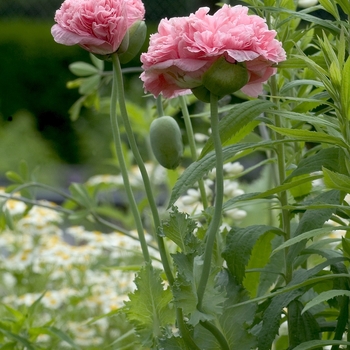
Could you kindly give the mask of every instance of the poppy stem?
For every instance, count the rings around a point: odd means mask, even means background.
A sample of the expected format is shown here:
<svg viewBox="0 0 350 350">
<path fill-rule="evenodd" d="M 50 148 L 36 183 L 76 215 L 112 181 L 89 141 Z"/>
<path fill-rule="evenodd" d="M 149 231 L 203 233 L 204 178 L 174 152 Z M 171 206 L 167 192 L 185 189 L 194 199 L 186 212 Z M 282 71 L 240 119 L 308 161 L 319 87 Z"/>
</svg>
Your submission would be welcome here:
<svg viewBox="0 0 350 350">
<path fill-rule="evenodd" d="M 197 307 L 199 311 L 202 311 L 204 294 L 211 270 L 211 263 L 215 240 L 221 223 L 224 190 L 223 181 L 223 159 L 222 146 L 219 131 L 218 101 L 218 96 L 211 93 L 210 98 L 211 118 L 212 138 L 213 136 L 214 147 L 216 158 L 216 173 L 214 213 L 207 232 L 206 239 L 206 244 L 204 254 L 203 266 L 201 275 L 197 290 L 198 303 Z"/>
</svg>

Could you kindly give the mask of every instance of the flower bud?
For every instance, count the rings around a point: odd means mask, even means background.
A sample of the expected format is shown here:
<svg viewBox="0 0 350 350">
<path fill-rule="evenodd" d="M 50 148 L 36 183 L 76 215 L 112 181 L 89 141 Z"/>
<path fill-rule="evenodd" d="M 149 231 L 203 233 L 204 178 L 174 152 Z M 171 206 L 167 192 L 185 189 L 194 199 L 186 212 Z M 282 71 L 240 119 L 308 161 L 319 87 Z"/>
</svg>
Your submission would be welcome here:
<svg viewBox="0 0 350 350">
<path fill-rule="evenodd" d="M 153 120 L 150 127 L 150 141 L 152 150 L 155 157 L 159 163 L 164 167 L 168 169 L 175 169 L 179 164 L 181 160 L 183 152 L 183 147 L 181 131 L 176 121 L 172 117 L 168 116 L 164 116 L 157 119 Z"/>
<path fill-rule="evenodd" d="M 249 80 L 249 75 L 248 71 L 243 63 L 229 63 L 223 55 L 218 60 L 214 62 L 208 70 L 203 74 L 202 81 L 204 87 L 212 93 L 220 97 L 233 93 L 239 90 L 247 84 Z"/>
<path fill-rule="evenodd" d="M 123 64 L 127 63 L 136 56 L 136 55 L 140 50 L 145 40 L 147 32 L 147 28 L 144 21 L 137 21 L 129 28 L 127 33 L 128 39 L 128 46 L 126 50 L 122 51 L 119 48 L 118 50 L 120 62 Z"/>
</svg>

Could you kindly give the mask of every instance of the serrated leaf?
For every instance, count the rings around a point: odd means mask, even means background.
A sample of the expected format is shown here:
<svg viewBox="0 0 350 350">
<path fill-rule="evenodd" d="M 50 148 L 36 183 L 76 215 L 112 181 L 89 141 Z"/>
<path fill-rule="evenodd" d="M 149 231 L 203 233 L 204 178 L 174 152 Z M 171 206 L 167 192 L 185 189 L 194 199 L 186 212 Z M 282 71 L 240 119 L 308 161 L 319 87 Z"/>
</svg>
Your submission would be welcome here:
<svg viewBox="0 0 350 350">
<path fill-rule="evenodd" d="M 186 253 L 190 252 L 195 244 L 196 237 L 193 234 L 194 229 L 197 227 L 195 221 L 189 218 L 188 214 L 184 213 L 179 213 L 177 208 L 173 208 L 174 211 L 170 213 L 170 219 L 163 223 L 162 229 L 165 236 L 174 242 L 182 251 Z"/>
<path fill-rule="evenodd" d="M 250 269 L 250 272 L 245 274 L 243 285 L 248 292 L 251 297 L 256 297 L 258 288 L 260 282 L 260 278 L 261 274 L 259 270 L 265 268 L 270 260 L 270 256 L 272 249 L 272 240 L 276 237 L 274 233 L 268 232 L 259 237 L 252 249 L 248 263 L 246 267 L 246 271 Z"/>
<path fill-rule="evenodd" d="M 279 235 L 283 234 L 283 232 L 277 228 L 271 226 L 259 225 L 254 225 L 244 228 L 232 228 L 227 235 L 225 248 L 222 255 L 225 260 L 230 271 L 236 278 L 238 283 L 242 284 L 245 274 L 245 268 L 248 263 L 253 248 L 259 238 L 263 235 L 269 233 L 273 233 Z"/>
<path fill-rule="evenodd" d="M 145 346 L 154 346 L 157 342 L 157 338 L 161 336 L 162 327 L 174 324 L 175 320 L 175 311 L 172 305 L 172 294 L 169 288 L 164 289 L 160 275 L 160 271 L 155 270 L 150 264 L 146 264 L 141 270 L 136 277 L 135 282 L 137 289 L 128 296 L 130 300 L 125 303 L 125 310 L 128 320 L 135 325 L 136 330 L 140 337 L 141 342 Z"/>
<path fill-rule="evenodd" d="M 346 192 L 346 193 L 350 193 L 350 177 L 346 175 L 338 173 L 331 171 L 326 168 L 323 168 L 324 182 L 326 187 L 330 189 L 334 189 Z"/>
<path fill-rule="evenodd" d="M 177 306 L 183 309 L 184 314 L 189 316 L 189 324 L 196 326 L 201 321 L 210 321 L 216 318 L 223 310 L 223 303 L 225 299 L 224 293 L 215 282 L 215 278 L 218 272 L 216 269 L 211 271 L 204 295 L 201 312 L 197 308 L 198 301 L 197 294 L 197 290 L 202 270 L 203 263 L 202 258 L 195 253 L 188 254 L 178 253 L 173 255 L 174 262 L 177 268 L 178 275 L 175 281 L 173 288 L 174 298 Z"/>
<path fill-rule="evenodd" d="M 254 349 L 256 346 L 256 337 L 251 334 L 247 326 L 248 324 L 252 324 L 256 310 L 257 304 L 243 305 L 233 309 L 231 306 L 239 303 L 245 300 L 248 300 L 248 295 L 246 291 L 236 283 L 232 275 L 230 275 L 225 269 L 218 274 L 218 284 L 225 286 L 227 293 L 227 299 L 224 304 L 223 313 L 219 317 L 219 321 L 220 327 L 231 349 Z"/>
<path fill-rule="evenodd" d="M 182 349 L 186 350 L 189 348 L 188 347 L 185 342 L 181 337 L 175 336 L 170 336 L 172 337 L 164 338 L 160 339 L 159 344 L 159 350 L 184 350 Z"/>
<path fill-rule="evenodd" d="M 270 350 L 273 341 L 279 330 L 281 314 L 284 307 L 287 307 L 288 304 L 299 297 L 304 293 L 304 287 L 312 282 L 311 277 L 315 275 L 331 264 L 333 262 L 329 261 L 326 261 L 308 270 L 297 270 L 294 275 L 292 281 L 284 288 L 277 292 L 282 294 L 275 295 L 263 315 L 263 322 L 258 337 L 258 350 Z M 337 261 L 339 260 L 335 259 L 331 261 Z M 290 287 L 294 288 L 288 290 Z M 285 292 L 282 291 L 286 288 Z"/>
<path fill-rule="evenodd" d="M 92 75 L 98 73 L 98 69 L 94 66 L 88 63 L 84 62 L 75 62 L 69 65 L 69 70 L 74 74 L 78 76 L 87 76 Z"/>
<path fill-rule="evenodd" d="M 289 342 L 290 347 L 294 349 L 298 345 L 299 345 L 306 341 L 315 340 L 320 339 L 320 328 L 314 316 L 309 312 L 302 313 L 303 305 L 299 300 L 292 300 L 288 306 L 288 324 L 290 337 Z"/>
<path fill-rule="evenodd" d="M 310 142 L 321 143 L 332 144 L 347 148 L 347 145 L 343 139 L 343 138 L 332 136 L 325 133 L 300 129 L 292 129 L 276 127 L 271 125 L 267 126 L 280 134 L 285 136 L 289 136 L 306 142 Z"/>
<path fill-rule="evenodd" d="M 241 135 L 242 138 L 249 133 L 256 125 L 252 126 L 252 128 L 247 127 L 252 121 L 262 113 L 274 105 L 272 102 L 265 100 L 253 100 L 235 105 L 229 113 L 220 121 L 219 126 L 219 130 L 221 142 L 223 146 L 227 144 L 242 128 L 247 128 L 246 133 Z M 207 142 L 204 146 L 199 159 L 203 158 L 207 154 L 214 149 L 213 140 L 211 136 Z"/>
<path fill-rule="evenodd" d="M 312 299 L 311 301 L 306 304 L 302 311 L 302 313 L 306 312 L 306 311 L 315 306 L 326 301 L 339 296 L 346 296 L 350 297 L 350 291 L 346 290 L 329 290 L 331 291 L 326 291 L 321 293 L 317 296 Z"/>
<path fill-rule="evenodd" d="M 298 163 L 298 167 L 286 178 L 285 182 L 288 182 L 292 177 L 313 173 L 311 172 L 321 171 L 323 166 L 331 170 L 336 170 L 339 166 L 339 148 L 333 147 L 329 148 L 321 149 L 320 151 L 308 157 L 304 158 Z"/>
</svg>

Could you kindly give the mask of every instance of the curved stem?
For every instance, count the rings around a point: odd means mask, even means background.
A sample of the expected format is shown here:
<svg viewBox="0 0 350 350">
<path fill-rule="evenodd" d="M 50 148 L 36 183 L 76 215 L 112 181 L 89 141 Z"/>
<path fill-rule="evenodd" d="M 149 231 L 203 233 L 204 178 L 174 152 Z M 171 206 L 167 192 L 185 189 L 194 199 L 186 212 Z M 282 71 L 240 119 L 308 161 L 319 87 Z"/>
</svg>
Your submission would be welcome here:
<svg viewBox="0 0 350 350">
<path fill-rule="evenodd" d="M 65 214 L 70 215 L 74 214 L 74 211 L 67 209 L 63 208 L 60 206 L 54 206 L 47 204 L 42 203 L 38 200 L 25 198 L 25 197 L 18 196 L 14 196 L 9 194 L 0 194 L 0 198 L 5 198 L 6 200 L 4 202 L 0 204 L 1 207 L 5 204 L 7 200 L 11 200 L 19 201 L 28 204 L 38 206 L 44 208 L 50 209 L 55 211 L 64 213 Z"/>
<path fill-rule="evenodd" d="M 212 256 L 216 235 L 219 229 L 222 215 L 223 195 L 223 158 L 221 141 L 219 133 L 218 103 L 218 97 L 212 93 L 210 98 L 211 110 L 211 122 L 212 134 L 216 159 L 216 195 L 214 205 L 214 214 L 207 233 L 206 240 L 206 245 L 204 253 L 204 258 L 202 272 L 198 286 L 197 292 L 198 300 L 197 308 L 201 311 L 202 307 L 203 299 L 211 268 L 211 262 Z"/>
<path fill-rule="evenodd" d="M 118 96 L 119 106 L 124 125 L 130 145 L 132 151 L 142 176 L 147 197 L 151 210 L 155 228 L 157 232 L 156 237 L 163 267 L 170 287 L 172 287 L 174 283 L 174 277 L 170 265 L 166 248 L 162 237 L 161 236 L 161 224 L 159 215 L 148 174 L 142 158 L 139 151 L 132 129 L 128 116 L 125 102 L 123 80 L 122 72 L 118 55 L 113 55 L 112 59 L 114 70 L 116 73 L 116 83 L 118 87 Z M 186 340 L 192 344 L 194 344 L 183 318 L 182 309 L 176 308 L 177 320 L 181 334 Z M 193 349 L 197 349 L 194 346 Z"/>
<path fill-rule="evenodd" d="M 187 135 L 191 153 L 192 158 L 193 162 L 197 160 L 197 150 L 195 142 L 193 130 L 191 121 L 186 102 L 184 95 L 179 97 L 182 112 L 185 124 Z M 203 204 L 203 208 L 206 209 L 208 206 L 207 196 L 206 193 L 203 178 L 198 181 L 199 188 L 201 195 L 201 199 Z"/>
<path fill-rule="evenodd" d="M 127 168 L 122 148 L 122 143 L 120 135 L 120 130 L 117 117 L 117 100 L 122 92 L 120 90 L 119 78 L 119 74 L 121 74 L 114 63 L 113 68 L 112 92 L 111 97 L 110 115 L 113 137 L 114 141 L 117 155 L 122 176 L 126 193 L 128 198 L 129 203 L 134 219 L 144 258 L 146 262 L 151 262 L 150 255 L 149 255 L 147 243 L 145 238 L 144 231 L 140 215 L 131 187 L 129 179 L 128 174 Z M 119 62 L 117 54 L 112 55 L 113 63 L 116 61 Z"/>
<path fill-rule="evenodd" d="M 211 332 L 215 337 L 219 343 L 222 350 L 230 350 L 230 348 L 228 344 L 226 339 L 217 327 L 211 323 L 207 321 L 201 321 L 200 324 L 205 328 Z"/>
<path fill-rule="evenodd" d="M 157 232 L 156 236 L 159 250 L 164 270 L 171 287 L 173 285 L 174 279 L 169 262 L 167 253 L 163 239 L 160 235 L 161 225 L 159 215 L 148 174 L 142 158 L 139 151 L 132 129 L 129 119 L 125 103 L 124 88 L 122 72 L 118 55 L 112 55 L 113 68 L 115 72 L 115 79 L 118 90 L 118 99 L 120 111 L 130 146 L 142 176 L 147 197 L 151 210 L 155 228 Z"/>
</svg>

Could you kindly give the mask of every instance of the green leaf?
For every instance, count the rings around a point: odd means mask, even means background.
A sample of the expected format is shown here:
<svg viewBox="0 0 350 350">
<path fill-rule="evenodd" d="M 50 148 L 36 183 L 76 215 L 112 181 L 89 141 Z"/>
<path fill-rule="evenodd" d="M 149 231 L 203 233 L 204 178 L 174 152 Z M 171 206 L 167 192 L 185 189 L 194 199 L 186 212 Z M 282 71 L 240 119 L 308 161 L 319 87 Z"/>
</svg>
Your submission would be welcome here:
<svg viewBox="0 0 350 350">
<path fill-rule="evenodd" d="M 337 7 L 334 1 L 328 0 L 319 0 L 320 4 L 324 7 L 324 9 L 335 17 L 335 19 L 339 20 L 339 12 Z"/>
<path fill-rule="evenodd" d="M 169 202 L 168 209 L 173 205 L 178 198 L 190 188 L 200 179 L 208 172 L 215 167 L 216 161 L 216 157 L 215 152 L 210 152 L 198 161 L 192 163 L 183 173 L 179 178 L 174 187 L 172 191 L 171 197 Z M 270 147 L 274 145 L 285 141 L 264 141 L 257 143 L 248 143 L 233 145 L 228 146 L 223 148 L 223 162 L 227 161 L 234 157 L 238 152 L 247 151 L 252 151 L 261 148 Z"/>
<path fill-rule="evenodd" d="M 163 223 L 162 229 L 165 236 L 171 240 L 185 253 L 190 252 L 193 248 L 193 244 L 196 238 L 193 234 L 193 232 L 196 227 L 196 222 L 189 218 L 188 214 L 178 212 L 177 208 L 173 208 L 174 211 L 170 213 L 170 219 Z"/>
<path fill-rule="evenodd" d="M 332 189 L 334 189 L 346 192 L 346 193 L 350 193 L 350 177 L 346 175 L 334 172 L 331 171 L 325 168 L 323 168 L 324 182 L 327 188 Z"/>
<path fill-rule="evenodd" d="M 25 346 L 27 350 L 35 350 L 34 344 L 33 344 L 25 338 L 17 334 L 14 334 L 14 333 L 0 328 L 0 332 L 4 334 L 7 338 L 12 339 Z"/>
<path fill-rule="evenodd" d="M 298 176 L 309 174 L 313 172 L 321 171 L 323 166 L 329 169 L 334 170 L 338 169 L 339 165 L 339 149 L 335 147 L 331 147 L 323 149 L 313 155 L 304 158 L 298 163 L 298 167 L 287 177 L 285 181 L 288 182 L 292 178 Z"/>
<path fill-rule="evenodd" d="M 79 88 L 79 93 L 82 95 L 88 95 L 96 90 L 97 90 L 101 80 L 101 76 L 96 74 L 89 77 L 85 78 L 82 79 L 81 84 Z"/>
<path fill-rule="evenodd" d="M 299 113 L 283 110 L 268 110 L 267 113 L 272 114 L 280 115 L 282 117 L 292 120 L 296 121 L 300 121 L 308 123 L 312 125 L 318 126 L 329 127 L 333 129 L 337 128 L 337 124 L 334 123 L 320 116 L 316 116 L 308 114 L 303 113 Z"/>
<path fill-rule="evenodd" d="M 345 114 L 343 118 L 349 120 L 350 118 L 350 58 L 349 56 L 345 63 L 343 68 L 341 81 L 340 98 L 341 103 L 343 112 Z"/>
<path fill-rule="evenodd" d="M 74 183 L 68 187 L 71 193 L 73 198 L 81 205 L 85 208 L 90 209 L 94 207 L 96 203 L 95 202 L 94 198 L 92 198 L 86 187 L 82 184 L 76 183 Z"/>
<path fill-rule="evenodd" d="M 281 128 L 270 125 L 267 126 L 282 135 L 288 136 L 307 142 L 324 143 L 337 145 L 346 148 L 348 147 L 343 138 L 332 136 L 325 133 L 300 129 L 295 129 Z"/>
<path fill-rule="evenodd" d="M 223 303 L 225 299 L 224 293 L 215 282 L 215 280 L 218 270 L 214 269 L 211 271 L 203 299 L 201 312 L 197 308 L 198 301 L 197 294 L 197 290 L 202 270 L 203 262 L 202 258 L 195 253 L 185 254 L 181 253 L 173 254 L 173 259 L 177 269 L 178 275 L 175 281 L 173 288 L 174 297 L 177 307 L 182 308 L 185 315 L 189 316 L 189 324 L 195 326 L 201 321 L 210 321 L 216 318 L 223 310 Z"/>
<path fill-rule="evenodd" d="M 93 54 L 90 53 L 90 58 L 95 67 L 100 71 L 103 71 L 104 69 L 104 61 L 99 59 Z"/>
<path fill-rule="evenodd" d="M 165 289 L 159 276 L 161 271 L 156 271 L 150 264 L 146 264 L 141 270 L 136 277 L 135 282 L 137 289 L 128 296 L 130 300 L 125 303 L 125 310 L 128 320 L 134 325 L 143 345 L 148 347 L 153 346 L 157 343 L 157 338 L 161 336 L 162 327 L 174 324 L 175 320 L 175 311 L 172 305 L 172 294 L 169 288 Z"/>
<path fill-rule="evenodd" d="M 331 207 L 332 208 L 316 209 L 310 209 L 306 210 L 301 219 L 294 233 L 294 237 L 289 240 L 276 249 L 273 253 L 279 250 L 283 246 L 292 242 L 293 248 L 289 250 L 287 258 L 287 263 L 291 264 L 294 263 L 294 260 L 300 252 L 305 247 L 307 239 L 311 238 L 313 234 L 314 235 L 322 234 L 323 233 L 314 232 L 315 229 L 321 229 L 325 222 L 330 219 L 330 218 L 336 209 Z M 337 204 L 339 203 L 339 191 L 327 191 L 329 192 L 322 193 L 311 200 L 310 203 L 314 204 L 318 203 Z M 300 236 L 304 237 L 304 239 L 300 239 Z M 322 229 L 326 230 L 329 228 L 324 228 Z"/>
<path fill-rule="evenodd" d="M 253 247 L 261 236 L 268 233 L 273 233 L 279 235 L 283 234 L 283 232 L 275 227 L 262 225 L 255 225 L 244 228 L 232 228 L 227 235 L 226 242 L 226 246 L 222 254 L 223 258 L 226 260 L 229 270 L 236 278 L 238 283 L 242 284 L 245 274 L 245 267 L 247 266 Z"/>
<path fill-rule="evenodd" d="M 85 101 L 87 96 L 82 96 L 69 108 L 68 112 L 72 121 L 76 121 L 79 117 L 81 109 Z"/>
<path fill-rule="evenodd" d="M 13 171 L 7 171 L 5 174 L 8 180 L 9 180 L 16 183 L 20 183 L 20 184 L 24 183 L 24 180 L 20 175 Z"/>
<path fill-rule="evenodd" d="M 345 13 L 349 16 L 350 16 L 350 4 L 348 0 L 336 0 L 336 1 L 340 6 Z"/>
<path fill-rule="evenodd" d="M 319 296 L 314 297 L 311 301 L 306 304 L 302 311 L 302 313 L 306 312 L 308 310 L 316 305 L 317 305 L 333 298 L 344 295 L 350 297 L 350 291 L 346 290 L 331 290 L 329 291 L 323 292 L 318 295 Z"/>
<path fill-rule="evenodd" d="M 286 242 L 282 244 L 271 253 L 274 254 L 279 251 L 291 246 L 304 240 L 306 240 L 317 237 L 317 236 L 330 234 L 332 231 L 339 230 L 350 230 L 350 227 L 344 226 L 331 226 L 327 227 L 321 228 L 311 230 L 303 233 L 286 241 Z"/>
<path fill-rule="evenodd" d="M 29 334 L 38 336 L 38 335 L 42 334 L 46 334 L 52 336 L 53 336 L 67 343 L 73 347 L 75 349 L 79 349 L 79 348 L 68 335 L 64 332 L 57 328 L 52 326 L 47 326 L 49 327 L 33 327 L 29 329 Z"/>
<path fill-rule="evenodd" d="M 248 324 L 252 324 L 256 310 L 257 304 L 243 305 L 236 308 L 230 307 L 239 303 L 245 300 L 248 300 L 248 294 L 242 287 L 237 284 L 232 275 L 225 270 L 222 270 L 218 276 L 218 284 L 225 286 L 227 294 L 227 299 L 224 304 L 223 311 L 219 318 L 220 327 L 231 349 L 254 349 L 256 346 L 256 338 L 249 331 L 247 327 Z"/>
<path fill-rule="evenodd" d="M 259 237 L 254 246 L 250 254 L 250 258 L 246 267 L 246 272 L 245 277 L 243 283 L 243 285 L 249 293 L 251 297 L 256 297 L 257 293 L 260 282 L 261 273 L 268 264 L 270 260 L 270 257 L 272 249 L 272 240 L 276 237 L 275 233 L 271 232 L 267 232 Z M 275 279 L 276 278 L 277 274 L 274 274 Z"/>
<path fill-rule="evenodd" d="M 303 305 L 299 300 L 292 300 L 288 306 L 288 324 L 290 337 L 289 342 L 290 347 L 294 349 L 298 345 L 310 340 L 315 340 L 320 339 L 320 328 L 314 316 L 310 312 L 302 313 Z"/>
<path fill-rule="evenodd" d="M 313 281 L 311 277 L 322 271 L 325 267 L 330 265 L 334 261 L 339 261 L 338 259 L 326 261 L 308 270 L 299 270 L 295 271 L 292 281 L 288 285 L 277 292 L 275 292 L 271 302 L 263 314 L 263 322 L 258 337 L 258 350 L 271 350 L 271 345 L 277 333 L 279 328 L 281 315 L 283 308 L 288 306 L 293 301 L 300 297 L 304 292 L 304 287 L 312 283 Z M 337 275 L 331 275 L 333 278 Z M 262 299 L 260 298 L 256 298 L 255 300 Z M 320 278 L 324 278 L 327 276 L 323 276 Z"/>
<path fill-rule="evenodd" d="M 299 345 L 292 350 L 309 350 L 318 349 L 326 346 L 335 345 L 340 345 L 349 346 L 350 344 L 350 342 L 335 340 L 311 340 L 313 341 L 303 342 L 305 343 Z"/>
<path fill-rule="evenodd" d="M 78 76 L 87 76 L 91 75 L 96 74 L 99 72 L 97 68 L 97 67 L 85 62 L 75 62 L 69 65 L 69 67 L 70 71 L 74 74 Z"/>
<path fill-rule="evenodd" d="M 265 100 L 252 100 L 246 102 L 235 105 L 232 109 L 227 115 L 223 117 L 219 124 L 219 130 L 222 146 L 227 145 L 232 138 L 237 134 L 238 134 L 241 129 L 245 128 L 246 129 L 244 133 L 239 135 L 242 137 L 246 136 L 257 124 L 252 125 L 252 127 L 247 126 L 257 117 L 262 113 L 274 105 L 272 102 Z M 212 136 L 204 146 L 199 159 L 204 157 L 207 154 L 214 149 Z"/>
</svg>

